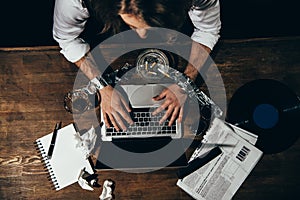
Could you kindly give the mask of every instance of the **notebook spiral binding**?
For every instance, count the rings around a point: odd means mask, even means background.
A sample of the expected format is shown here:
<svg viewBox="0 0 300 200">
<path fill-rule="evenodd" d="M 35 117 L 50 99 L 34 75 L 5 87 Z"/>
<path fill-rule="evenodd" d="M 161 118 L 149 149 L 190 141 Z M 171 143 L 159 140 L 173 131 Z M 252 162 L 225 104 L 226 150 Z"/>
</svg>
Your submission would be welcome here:
<svg viewBox="0 0 300 200">
<path fill-rule="evenodd" d="M 44 167 L 49 174 L 47 177 L 48 180 L 51 181 L 54 187 L 53 189 L 58 190 L 60 187 L 58 183 L 57 179 L 51 166 L 51 164 L 48 159 L 47 157 L 47 153 L 43 147 L 39 139 L 35 143 L 37 151 L 38 151 L 39 155 L 42 159 L 42 160 Z"/>
</svg>

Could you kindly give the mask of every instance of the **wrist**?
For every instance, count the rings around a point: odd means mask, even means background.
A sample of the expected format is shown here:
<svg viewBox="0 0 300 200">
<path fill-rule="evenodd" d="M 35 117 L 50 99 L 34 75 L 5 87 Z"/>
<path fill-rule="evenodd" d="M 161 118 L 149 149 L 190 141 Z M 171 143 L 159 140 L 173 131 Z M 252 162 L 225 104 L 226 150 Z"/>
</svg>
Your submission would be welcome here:
<svg viewBox="0 0 300 200">
<path fill-rule="evenodd" d="M 186 67 L 185 72 L 184 70 L 184 75 L 188 77 L 192 80 L 195 80 L 199 72 L 198 71 L 198 70 L 189 63 Z"/>
<path fill-rule="evenodd" d="M 95 85 L 95 86 L 97 89 L 101 89 L 109 85 L 105 79 L 100 76 L 96 77 L 90 81 Z"/>
<path fill-rule="evenodd" d="M 197 87 L 201 87 L 204 83 L 206 78 L 205 73 L 201 73 L 195 68 L 191 65 L 189 64 L 186 68 L 186 70 L 184 72 L 185 77 L 187 77 L 194 82 Z"/>
</svg>

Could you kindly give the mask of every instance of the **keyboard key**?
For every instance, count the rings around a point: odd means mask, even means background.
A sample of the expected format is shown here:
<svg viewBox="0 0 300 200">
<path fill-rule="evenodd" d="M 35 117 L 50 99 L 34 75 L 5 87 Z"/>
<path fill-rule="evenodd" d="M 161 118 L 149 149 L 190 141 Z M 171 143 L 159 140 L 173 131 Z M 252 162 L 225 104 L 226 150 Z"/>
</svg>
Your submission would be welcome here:
<svg viewBox="0 0 300 200">
<path fill-rule="evenodd" d="M 107 127 L 106 132 L 113 132 L 114 128 L 108 128 Z"/>
<path fill-rule="evenodd" d="M 156 135 L 167 134 L 169 135 L 176 134 L 176 127 L 175 123 L 170 126 L 168 126 L 169 120 L 168 118 L 163 124 L 159 124 L 159 122 L 164 115 L 166 111 L 159 113 L 155 116 L 153 116 L 149 110 L 149 109 L 142 108 L 138 108 L 138 109 L 134 108 L 135 111 L 130 112 L 130 116 L 134 122 L 133 126 L 128 124 L 127 128 L 128 127 L 126 132 L 121 131 L 117 132 L 115 128 L 111 127 L 112 128 L 107 128 L 107 136 L 126 136 L 135 135 L 136 138 L 139 135 L 145 135 L 149 136 L 151 135 L 155 136 Z M 135 110 L 139 110 L 141 112 L 138 112 Z"/>
</svg>

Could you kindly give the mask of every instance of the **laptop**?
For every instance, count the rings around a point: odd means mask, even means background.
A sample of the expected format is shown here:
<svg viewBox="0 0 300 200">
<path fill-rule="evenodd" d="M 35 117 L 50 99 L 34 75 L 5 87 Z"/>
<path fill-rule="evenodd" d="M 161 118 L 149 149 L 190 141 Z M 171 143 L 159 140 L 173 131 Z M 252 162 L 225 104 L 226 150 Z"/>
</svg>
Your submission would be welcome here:
<svg viewBox="0 0 300 200">
<path fill-rule="evenodd" d="M 182 123 L 175 122 L 172 126 L 168 126 L 169 120 L 166 120 L 163 124 L 159 124 L 160 120 L 165 113 L 165 111 L 161 112 L 154 116 L 152 114 L 153 111 L 160 106 L 163 101 L 155 101 L 151 98 L 160 94 L 170 84 L 147 84 L 143 85 L 120 85 L 121 88 L 117 88 L 129 102 L 132 108 L 131 117 L 135 124 L 128 127 L 126 132 L 118 131 L 112 126 L 108 128 L 105 123 L 101 128 L 101 136 L 103 141 L 112 141 L 113 139 L 124 138 L 139 138 L 146 137 L 144 138 L 155 137 L 163 137 L 168 136 L 174 139 L 181 138 L 183 134 L 182 127 L 183 129 Z M 101 112 L 101 117 L 103 120 L 103 116 Z"/>
<path fill-rule="evenodd" d="M 155 116 L 151 114 L 156 108 L 160 106 L 163 101 L 158 102 L 151 99 L 159 94 L 170 84 L 147 84 L 143 85 L 121 85 L 119 89 L 118 89 L 128 100 L 132 109 L 131 116 L 134 122 L 134 125 L 129 126 L 126 132 L 124 131 L 117 132 L 115 128 L 104 125 L 101 128 L 101 134 L 102 142 L 100 152 L 94 169 L 108 169 L 112 168 L 117 169 L 145 169 L 152 168 L 175 167 L 180 167 L 187 166 L 188 161 L 186 157 L 184 143 L 182 139 L 183 133 L 183 124 L 176 121 L 172 126 L 168 126 L 168 120 L 164 123 L 160 125 L 158 122 L 164 113 L 159 114 Z"/>
</svg>

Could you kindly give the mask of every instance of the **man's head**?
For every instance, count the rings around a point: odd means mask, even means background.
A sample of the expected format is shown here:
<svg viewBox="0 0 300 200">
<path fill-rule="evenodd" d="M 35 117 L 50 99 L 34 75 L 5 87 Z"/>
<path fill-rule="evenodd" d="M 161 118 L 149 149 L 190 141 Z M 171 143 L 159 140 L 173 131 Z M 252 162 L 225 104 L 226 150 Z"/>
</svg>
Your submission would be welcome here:
<svg viewBox="0 0 300 200">
<path fill-rule="evenodd" d="M 138 34 L 142 38 L 146 37 L 147 28 L 152 27 L 161 27 L 175 30 L 179 30 L 184 22 L 187 15 L 187 9 L 189 8 L 190 2 L 189 0 L 92 0 L 92 4 L 96 12 L 96 16 L 104 22 L 105 26 L 103 31 L 106 31 L 111 28 L 116 32 L 119 32 L 120 26 L 124 21 L 130 28 L 135 29 Z"/>
</svg>

